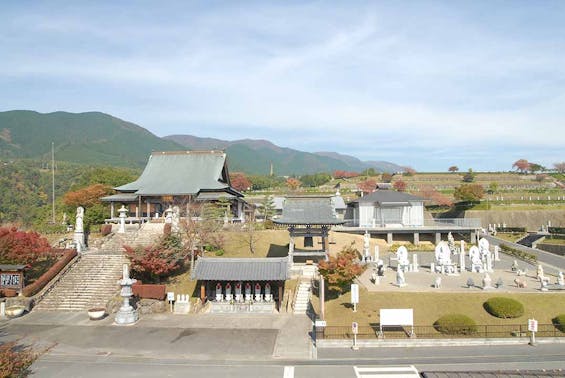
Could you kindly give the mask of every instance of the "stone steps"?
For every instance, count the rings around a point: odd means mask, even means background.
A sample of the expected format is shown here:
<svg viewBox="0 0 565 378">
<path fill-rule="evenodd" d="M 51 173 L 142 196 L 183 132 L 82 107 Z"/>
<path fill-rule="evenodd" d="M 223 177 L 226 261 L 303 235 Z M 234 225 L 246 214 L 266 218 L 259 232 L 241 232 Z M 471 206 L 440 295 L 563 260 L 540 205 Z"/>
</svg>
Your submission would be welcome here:
<svg viewBox="0 0 565 378">
<path fill-rule="evenodd" d="M 294 307 L 294 314 L 305 314 L 308 309 L 310 304 L 311 286 L 311 281 L 301 281 L 299 285 Z"/>
<path fill-rule="evenodd" d="M 107 302 L 119 292 L 119 286 L 116 282 L 122 277 L 122 271 L 123 263 L 128 261 L 121 255 L 97 254 L 85 254 L 80 259 L 62 278 L 44 298 L 37 305 L 33 310 L 60 311 L 83 311 L 95 307 L 105 307 Z"/>
</svg>

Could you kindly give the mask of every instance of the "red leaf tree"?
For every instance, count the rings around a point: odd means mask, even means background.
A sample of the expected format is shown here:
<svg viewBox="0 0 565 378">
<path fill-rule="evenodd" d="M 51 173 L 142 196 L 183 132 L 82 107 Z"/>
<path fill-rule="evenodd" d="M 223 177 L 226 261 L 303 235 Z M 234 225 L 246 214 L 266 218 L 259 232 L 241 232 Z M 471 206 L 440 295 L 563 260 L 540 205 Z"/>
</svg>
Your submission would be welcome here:
<svg viewBox="0 0 565 378">
<path fill-rule="evenodd" d="M 170 235 L 164 237 L 158 244 L 145 247 L 132 247 L 128 245 L 123 246 L 127 256 L 130 258 L 132 271 L 136 277 L 141 279 L 145 282 L 160 283 L 163 278 L 179 268 L 186 258 L 186 252 L 177 236 Z"/>
<path fill-rule="evenodd" d="M 429 200 L 440 206 L 453 206 L 453 201 L 449 197 L 441 193 L 430 186 L 423 186 L 420 191 L 420 196 Z"/>
<path fill-rule="evenodd" d="M 406 190 L 407 184 L 402 180 L 398 180 L 393 183 L 393 188 L 400 192 L 404 192 Z"/>
<path fill-rule="evenodd" d="M 32 264 L 44 257 L 48 257 L 51 253 L 51 247 L 47 239 L 36 232 L 30 231 L 29 232 L 21 231 L 14 227 L 8 228 L 3 226 L 0 230 L 0 262 L 8 264 Z"/>
<path fill-rule="evenodd" d="M 370 193 L 374 191 L 376 187 L 376 181 L 372 179 L 367 179 L 369 180 L 362 181 L 357 184 L 357 187 L 364 193 Z"/>
<path fill-rule="evenodd" d="M 100 203 L 100 198 L 111 193 L 112 189 L 109 185 L 99 184 L 95 184 L 75 191 L 71 191 L 66 193 L 63 198 L 63 202 L 68 206 L 79 207 L 77 206 L 90 207 Z"/>
<path fill-rule="evenodd" d="M 525 159 L 520 159 L 513 163 L 512 167 L 518 169 L 520 172 L 525 173 L 530 169 L 530 163 Z"/>
<path fill-rule="evenodd" d="M 239 191 L 244 191 L 249 189 L 252 187 L 252 183 L 243 172 L 235 172 L 230 174 L 230 179 L 232 187 Z"/>
<path fill-rule="evenodd" d="M 336 293 L 340 294 L 346 291 L 348 287 L 354 280 L 358 276 L 363 273 L 363 267 L 357 263 L 359 254 L 358 250 L 353 247 L 353 245 L 346 246 L 338 253 L 336 257 L 331 256 L 328 261 L 321 261 L 318 267 L 320 274 L 324 277 L 328 284 L 328 289 Z"/>
<path fill-rule="evenodd" d="M 334 170 L 333 177 L 336 179 L 350 178 L 359 176 L 359 173 L 342 170 L 336 170 L 335 172 Z"/>
</svg>

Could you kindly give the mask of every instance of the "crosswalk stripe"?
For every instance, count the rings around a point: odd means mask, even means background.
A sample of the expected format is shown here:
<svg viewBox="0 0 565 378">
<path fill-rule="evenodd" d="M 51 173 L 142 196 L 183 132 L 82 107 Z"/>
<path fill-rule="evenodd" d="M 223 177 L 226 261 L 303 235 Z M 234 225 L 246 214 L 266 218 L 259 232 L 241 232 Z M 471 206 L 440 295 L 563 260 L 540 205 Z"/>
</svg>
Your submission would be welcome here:
<svg viewBox="0 0 565 378">
<path fill-rule="evenodd" d="M 283 378 L 294 378 L 294 366 L 285 366 L 284 369 L 284 373 Z"/>
<path fill-rule="evenodd" d="M 412 364 L 408 366 L 394 366 L 372 367 L 360 367 L 354 366 L 354 371 L 357 378 L 419 378 L 420 376 L 417 370 Z"/>
</svg>

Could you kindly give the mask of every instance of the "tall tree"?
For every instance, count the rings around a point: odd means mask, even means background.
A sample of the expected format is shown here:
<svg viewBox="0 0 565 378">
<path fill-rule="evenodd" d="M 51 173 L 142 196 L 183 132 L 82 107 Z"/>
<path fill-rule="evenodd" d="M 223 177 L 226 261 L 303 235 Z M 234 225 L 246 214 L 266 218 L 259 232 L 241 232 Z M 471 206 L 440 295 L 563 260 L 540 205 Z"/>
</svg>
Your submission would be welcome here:
<svg viewBox="0 0 565 378">
<path fill-rule="evenodd" d="M 460 170 L 459 169 L 457 166 L 453 165 L 454 166 L 450 166 L 448 169 L 448 171 L 454 173 Z"/>
<path fill-rule="evenodd" d="M 484 195 L 484 188 L 479 184 L 463 184 L 455 189 L 454 196 L 457 199 L 461 201 L 479 201 Z"/>
<path fill-rule="evenodd" d="M 286 184 L 290 190 L 296 190 L 301 186 L 301 182 L 298 179 L 294 178 L 291 177 L 286 180 Z"/>
<path fill-rule="evenodd" d="M 369 180 L 362 181 L 357 184 L 357 187 L 364 193 L 370 193 L 374 191 L 376 187 L 376 181 L 373 179 L 367 179 Z"/>
<path fill-rule="evenodd" d="M 520 159 L 513 163 L 512 167 L 517 169 L 518 170 L 522 173 L 527 173 L 527 172 L 530 168 L 530 163 L 525 159 Z"/>
<path fill-rule="evenodd" d="M 238 172 L 233 172 L 235 173 L 230 173 L 230 180 L 232 187 L 239 191 L 244 191 L 249 190 L 252 186 L 253 185 L 246 175 L 244 174 L 246 173 Z"/>
<path fill-rule="evenodd" d="M 407 185 L 405 181 L 401 180 L 398 180 L 393 183 L 393 188 L 400 192 L 404 192 L 406 189 Z"/>
<path fill-rule="evenodd" d="M 564 173 L 565 171 L 565 162 L 558 162 L 553 164 L 555 169 L 560 173 Z"/>
</svg>

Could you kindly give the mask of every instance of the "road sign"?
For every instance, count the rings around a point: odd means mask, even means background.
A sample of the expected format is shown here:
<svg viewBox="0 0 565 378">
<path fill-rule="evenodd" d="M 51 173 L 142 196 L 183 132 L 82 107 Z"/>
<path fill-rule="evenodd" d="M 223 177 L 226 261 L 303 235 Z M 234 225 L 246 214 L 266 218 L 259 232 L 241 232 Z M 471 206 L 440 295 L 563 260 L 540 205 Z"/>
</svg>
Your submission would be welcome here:
<svg viewBox="0 0 565 378">
<path fill-rule="evenodd" d="M 534 319 L 528 319 L 528 331 L 535 332 L 539 331 L 538 330 L 538 321 Z"/>
<path fill-rule="evenodd" d="M 352 332 L 354 335 L 358 334 L 358 323 L 356 322 L 352 322 Z"/>
<path fill-rule="evenodd" d="M 326 327 L 327 324 L 325 320 L 316 320 L 315 322 L 315 326 L 318 327 Z"/>
<path fill-rule="evenodd" d="M 175 296 L 174 292 L 167 292 L 167 300 L 169 301 L 173 301 L 175 300 Z"/>
</svg>

